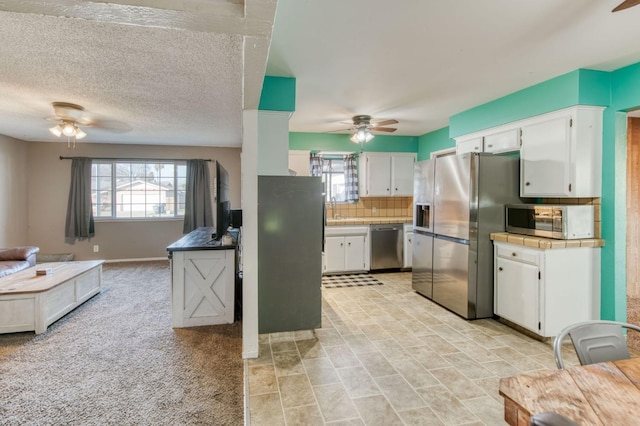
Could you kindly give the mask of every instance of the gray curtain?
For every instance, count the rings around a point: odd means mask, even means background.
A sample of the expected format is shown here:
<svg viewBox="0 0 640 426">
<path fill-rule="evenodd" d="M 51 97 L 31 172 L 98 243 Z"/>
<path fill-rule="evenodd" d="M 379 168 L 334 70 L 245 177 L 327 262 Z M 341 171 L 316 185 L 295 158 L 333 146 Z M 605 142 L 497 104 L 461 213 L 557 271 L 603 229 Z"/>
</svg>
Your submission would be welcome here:
<svg viewBox="0 0 640 426">
<path fill-rule="evenodd" d="M 311 153 L 310 156 L 310 166 L 309 172 L 310 170 L 310 176 L 322 176 L 323 166 L 323 158 L 322 156 L 317 154 Z"/>
<path fill-rule="evenodd" d="M 71 181 L 69 193 L 67 212 L 65 228 L 65 238 L 67 242 L 72 244 L 77 240 L 83 240 L 94 236 L 94 220 L 92 211 L 91 188 L 91 170 L 92 160 L 89 158 L 73 158 L 71 168 Z"/>
<path fill-rule="evenodd" d="M 358 173 L 356 160 L 355 156 L 352 154 L 343 156 L 344 166 L 345 190 L 345 201 L 354 201 L 358 200 Z"/>
<path fill-rule="evenodd" d="M 213 219 L 208 162 L 204 160 L 187 160 L 187 175 L 185 201 L 185 212 L 183 229 L 183 233 L 188 233 L 199 227 L 209 227 L 214 225 Z"/>
</svg>

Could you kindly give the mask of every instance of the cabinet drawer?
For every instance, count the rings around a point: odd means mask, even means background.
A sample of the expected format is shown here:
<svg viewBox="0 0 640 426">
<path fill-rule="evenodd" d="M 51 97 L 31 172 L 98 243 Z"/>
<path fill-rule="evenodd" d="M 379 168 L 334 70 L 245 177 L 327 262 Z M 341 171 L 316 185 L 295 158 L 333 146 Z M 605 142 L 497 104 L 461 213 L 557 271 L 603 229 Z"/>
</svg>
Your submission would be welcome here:
<svg viewBox="0 0 640 426">
<path fill-rule="evenodd" d="M 534 264 L 538 264 L 538 251 L 530 250 L 513 245 L 496 245 L 496 254 L 498 257 L 507 258 L 516 261 Z"/>
</svg>

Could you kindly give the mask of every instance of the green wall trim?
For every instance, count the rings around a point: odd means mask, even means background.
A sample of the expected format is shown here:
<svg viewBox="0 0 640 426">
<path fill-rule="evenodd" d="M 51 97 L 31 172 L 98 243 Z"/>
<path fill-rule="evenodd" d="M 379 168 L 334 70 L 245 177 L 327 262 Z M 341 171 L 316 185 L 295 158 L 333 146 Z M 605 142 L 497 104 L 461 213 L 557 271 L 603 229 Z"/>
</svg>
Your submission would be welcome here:
<svg viewBox="0 0 640 426">
<path fill-rule="evenodd" d="M 333 151 L 352 152 L 361 152 L 361 146 L 350 141 L 350 134 L 320 133 L 289 132 L 289 150 Z M 364 152 L 407 152 L 418 153 L 418 136 L 400 136 L 376 135 L 373 140 L 367 143 L 362 147 Z"/>
<path fill-rule="evenodd" d="M 624 111 L 636 109 L 640 106 L 640 62 L 618 70 L 612 72 L 611 93 L 612 101 L 611 106 L 618 111 Z"/>
<path fill-rule="evenodd" d="M 258 110 L 285 111 L 295 111 L 296 79 L 289 77 L 283 77 L 265 76 L 262 89 L 259 106 Z"/>
<path fill-rule="evenodd" d="M 546 81 L 460 113 L 450 117 L 450 137 L 455 137 L 520 120 L 575 105 L 589 105 L 608 106 L 611 102 L 611 80 L 610 73 L 599 71 L 580 69 Z"/>
<path fill-rule="evenodd" d="M 444 127 L 444 128 L 437 130 L 431 132 L 423 135 L 418 138 L 418 153 L 417 160 L 419 161 L 429 159 L 432 152 L 455 147 L 455 141 L 449 137 L 449 127 Z"/>
</svg>

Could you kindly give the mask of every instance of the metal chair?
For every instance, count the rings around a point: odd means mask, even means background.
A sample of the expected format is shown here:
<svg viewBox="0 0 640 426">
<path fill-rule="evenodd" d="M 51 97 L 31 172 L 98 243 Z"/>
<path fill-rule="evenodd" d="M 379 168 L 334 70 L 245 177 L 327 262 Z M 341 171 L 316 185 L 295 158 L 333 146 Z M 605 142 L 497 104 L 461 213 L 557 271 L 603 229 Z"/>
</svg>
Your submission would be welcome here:
<svg viewBox="0 0 640 426">
<path fill-rule="evenodd" d="M 566 417 L 562 415 L 557 413 L 548 412 L 534 415 L 530 419 L 529 425 L 532 426 L 579 426 L 579 424 Z"/>
<path fill-rule="evenodd" d="M 584 365 L 608 361 L 612 361 L 631 358 L 623 330 L 630 329 L 640 332 L 640 327 L 633 324 L 613 321 L 600 320 L 583 322 L 568 326 L 561 331 L 554 340 L 553 347 L 556 364 L 559 369 L 564 369 L 564 363 L 562 357 L 562 343 L 565 337 L 569 334 L 581 365 Z"/>
</svg>

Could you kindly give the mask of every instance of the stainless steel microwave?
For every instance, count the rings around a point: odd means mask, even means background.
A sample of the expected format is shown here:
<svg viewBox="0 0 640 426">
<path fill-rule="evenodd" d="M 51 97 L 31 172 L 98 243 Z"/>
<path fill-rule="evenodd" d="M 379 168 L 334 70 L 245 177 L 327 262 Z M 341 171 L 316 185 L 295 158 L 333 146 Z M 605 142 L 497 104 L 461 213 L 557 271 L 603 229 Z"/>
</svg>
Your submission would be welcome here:
<svg viewBox="0 0 640 426">
<path fill-rule="evenodd" d="M 506 206 L 506 232 L 558 239 L 571 239 L 594 238 L 594 206 L 584 205 L 553 205 L 531 204 L 512 204 Z"/>
</svg>

